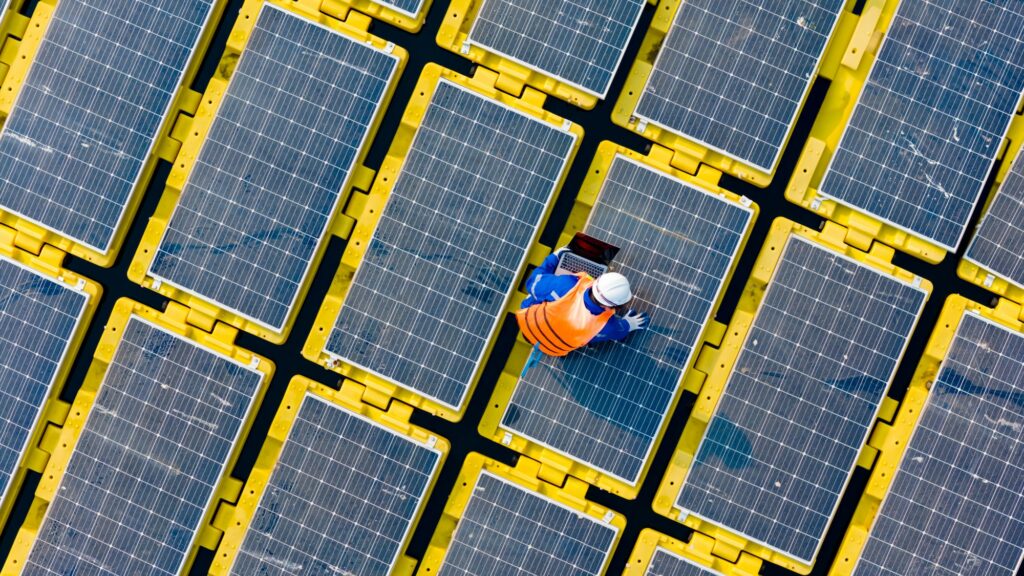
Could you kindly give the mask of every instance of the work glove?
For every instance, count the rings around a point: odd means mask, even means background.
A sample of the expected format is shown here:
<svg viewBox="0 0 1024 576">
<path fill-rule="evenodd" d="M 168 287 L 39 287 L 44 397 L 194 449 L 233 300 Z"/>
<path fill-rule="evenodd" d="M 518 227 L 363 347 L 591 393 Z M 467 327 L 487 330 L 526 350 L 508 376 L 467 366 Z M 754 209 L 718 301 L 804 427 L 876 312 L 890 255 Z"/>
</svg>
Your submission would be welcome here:
<svg viewBox="0 0 1024 576">
<path fill-rule="evenodd" d="M 631 308 L 624 317 L 629 326 L 629 332 L 646 329 L 649 321 L 649 316 L 643 312 L 637 312 Z"/>
<path fill-rule="evenodd" d="M 554 255 L 559 257 L 566 252 L 570 250 L 568 246 L 564 246 L 557 248 L 553 253 Z"/>
</svg>

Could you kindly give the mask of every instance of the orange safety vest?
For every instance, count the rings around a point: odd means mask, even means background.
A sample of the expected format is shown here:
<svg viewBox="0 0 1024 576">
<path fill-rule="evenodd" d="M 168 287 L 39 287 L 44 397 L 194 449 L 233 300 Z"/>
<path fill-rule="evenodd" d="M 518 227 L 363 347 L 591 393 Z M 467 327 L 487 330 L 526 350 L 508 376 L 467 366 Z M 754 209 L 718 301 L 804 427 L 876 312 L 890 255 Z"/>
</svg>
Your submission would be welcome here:
<svg viewBox="0 0 1024 576">
<path fill-rule="evenodd" d="M 579 281 L 574 288 L 555 301 L 538 303 L 515 313 L 518 324 L 526 340 L 532 344 L 538 345 L 541 351 L 547 355 L 561 357 L 578 348 L 585 346 L 607 323 L 615 311 L 608 309 L 598 315 L 594 315 L 587 307 L 584 300 L 584 294 L 594 281 L 588 274 L 578 273 Z"/>
</svg>

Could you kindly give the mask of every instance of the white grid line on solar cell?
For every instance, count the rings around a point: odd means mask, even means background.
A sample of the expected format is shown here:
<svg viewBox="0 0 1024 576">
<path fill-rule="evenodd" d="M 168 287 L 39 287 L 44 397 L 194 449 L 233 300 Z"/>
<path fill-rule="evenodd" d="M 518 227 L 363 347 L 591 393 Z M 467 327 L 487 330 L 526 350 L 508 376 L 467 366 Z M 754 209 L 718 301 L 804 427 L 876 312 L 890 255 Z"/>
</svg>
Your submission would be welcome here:
<svg viewBox="0 0 1024 576">
<path fill-rule="evenodd" d="M 263 379 L 263 374 L 134 315 L 130 317 L 56 490 L 26 561 L 26 573 L 91 571 L 130 574 L 177 574 L 183 566 L 246 420 Z"/>
<path fill-rule="evenodd" d="M 143 167 L 156 146 L 157 138 L 213 10 L 213 0 L 110 0 L 103 10 L 82 0 L 62 0 L 58 5 L 0 136 L 0 201 L 3 209 L 103 254 L 107 253 L 143 174 Z M 135 21 L 120 18 L 126 13 L 138 17 Z M 165 33 L 177 33 L 185 37 L 165 37 Z M 54 38 L 67 39 L 66 46 Z"/>
<path fill-rule="evenodd" d="M 809 91 L 830 37 L 837 24 L 844 1 L 810 2 L 806 0 L 788 0 L 784 2 L 750 2 L 746 0 L 695 0 L 682 3 L 665 38 L 637 104 L 633 115 L 649 124 L 684 136 L 726 156 L 770 172 L 778 163 L 801 106 Z"/>
<path fill-rule="evenodd" d="M 520 379 L 502 417 L 501 427 L 630 484 L 636 484 L 649 457 L 698 341 L 718 299 L 753 217 L 753 211 L 621 155 L 616 155 L 584 231 L 621 248 L 614 267 L 629 278 L 637 295 L 631 306 L 651 313 L 651 325 L 645 332 L 632 335 L 625 343 L 604 343 L 579 350 L 564 358 L 545 357 Z"/>
<path fill-rule="evenodd" d="M 537 492 L 529 490 L 483 470 L 479 476 L 455 530 L 438 573 L 442 576 L 476 576 L 484 574 L 499 574 L 511 576 L 546 576 L 556 574 L 570 574 L 584 576 L 601 574 L 618 533 L 618 528 L 580 512 Z"/>
<path fill-rule="evenodd" d="M 87 294 L 50 279 L 14 260 L 0 256 L 0 423 L 0 503 L 9 495 L 12 480 L 27 450 L 32 433 L 54 386 L 61 367 L 67 360 L 72 338 L 82 321 L 89 298 Z"/>
<path fill-rule="evenodd" d="M 625 50 L 639 21 L 645 2 L 641 0 L 621 0 L 615 3 L 598 0 L 485 0 L 470 29 L 467 41 L 530 68 L 538 70 L 562 82 L 601 99 L 606 97 L 615 74 L 624 58 Z"/>
<path fill-rule="evenodd" d="M 854 573 L 859 574 L 929 574 L 953 575 L 959 573 L 1014 576 L 1024 560 L 1024 444 L 1020 432 L 1024 409 L 1024 336 L 967 310 L 962 317 L 892 481 L 873 524 Z"/>
<path fill-rule="evenodd" d="M 349 411 L 307 392 L 240 547 L 231 573 L 242 575 L 273 573 L 357 574 L 361 576 L 387 576 L 395 565 L 442 457 L 437 449 L 414 441 L 359 414 Z"/>
<path fill-rule="evenodd" d="M 486 352 L 486 344 L 503 317 L 504 307 L 575 145 L 576 135 L 443 79 L 438 84 L 344 302 L 324 352 L 455 410 L 461 405 Z"/>
<path fill-rule="evenodd" d="M 163 283 L 207 299 L 269 330 L 282 330 L 311 271 L 313 258 L 324 242 L 330 220 L 336 210 L 399 63 L 399 58 L 271 4 L 265 4 L 229 85 L 150 266 L 149 274 Z"/>
<path fill-rule="evenodd" d="M 688 559 L 662 547 L 658 546 L 655 550 L 644 576 L 722 576 L 721 572 L 700 565 Z"/>
<path fill-rule="evenodd" d="M 960 244 L 1014 114 L 1024 99 L 1024 5 L 1018 4 L 1014 13 L 989 1 L 961 0 L 952 8 L 925 0 L 906 0 L 901 2 L 870 70 L 867 79 L 818 190 L 819 196 L 866 212 L 890 226 L 925 239 L 953 252 Z M 946 59 L 935 45 L 955 51 L 956 61 Z M 924 20 L 944 16 L 941 31 Z M 993 10 L 995 21 L 980 21 L 983 10 Z"/>
<path fill-rule="evenodd" d="M 1000 187 L 978 226 L 976 234 L 969 245 L 964 258 L 1006 280 L 1015 286 L 1024 289 L 1024 255 L 1019 248 L 1024 245 L 1024 158 L 1019 154 L 1011 170 Z"/>
<path fill-rule="evenodd" d="M 372 0 L 375 2 L 405 15 L 411 18 L 417 18 L 423 6 L 424 0 Z"/>
<path fill-rule="evenodd" d="M 676 504 L 681 516 L 692 515 L 722 526 L 781 553 L 811 564 L 817 554 L 926 299 L 925 290 L 791 234 L 780 259 L 683 482 Z"/>
</svg>

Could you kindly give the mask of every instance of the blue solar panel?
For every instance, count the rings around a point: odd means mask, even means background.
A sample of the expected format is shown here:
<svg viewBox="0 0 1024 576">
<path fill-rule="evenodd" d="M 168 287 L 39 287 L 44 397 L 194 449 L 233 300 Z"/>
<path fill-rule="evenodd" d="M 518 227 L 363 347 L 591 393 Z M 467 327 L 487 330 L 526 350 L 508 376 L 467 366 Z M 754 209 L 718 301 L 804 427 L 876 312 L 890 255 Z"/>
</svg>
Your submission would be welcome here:
<svg viewBox="0 0 1024 576">
<path fill-rule="evenodd" d="M 456 409 L 463 403 L 534 238 L 576 143 L 574 134 L 442 79 L 430 102 L 349 291 L 326 346 L 326 352 Z"/>
<path fill-rule="evenodd" d="M 162 281 L 200 295 L 273 330 L 282 330 L 293 308 L 348 181 L 399 64 L 399 58 L 268 3 L 261 12 L 150 268 L 150 274 Z"/>
<path fill-rule="evenodd" d="M 412 17 L 416 17 L 419 13 L 425 0 L 374 0 L 378 3 L 392 8 Z"/>
<path fill-rule="evenodd" d="M 624 343 L 606 343 L 585 348 L 563 358 L 546 357 L 521 378 L 506 409 L 501 426 L 632 484 L 637 482 L 679 388 L 680 381 L 753 219 L 753 211 L 621 156 L 615 157 L 585 230 L 590 235 L 620 247 L 614 267 L 629 278 L 637 297 L 631 306 L 651 313 L 652 323 L 647 331 L 630 336 Z"/>
<path fill-rule="evenodd" d="M 651 560 L 645 573 L 645 576 L 717 576 L 721 574 L 720 572 L 701 566 L 671 552 L 659 547 L 656 550 Z"/>
<path fill-rule="evenodd" d="M 83 0 L 62 0 L 57 7 L 14 107 L 0 135 L 0 208 L 19 214 L 102 254 L 108 251 L 174 97 L 212 10 L 213 0 L 107 0 L 100 4 Z"/>
<path fill-rule="evenodd" d="M 930 390 L 929 397 L 873 525 L 854 574 L 861 575 L 954 574 L 981 574 L 992 576 L 1019 574 L 1024 556 L 1024 451 L 1020 437 L 1024 415 L 1024 335 L 970 313 L 963 315 L 948 353 Z"/>
<path fill-rule="evenodd" d="M 517 61 L 602 98 L 606 95 L 643 9 L 644 0 L 620 0 L 614 3 L 603 0 L 485 0 L 479 10 L 468 36 L 469 42 Z"/>
<path fill-rule="evenodd" d="M 262 374 L 133 316 L 128 323 L 39 530 L 25 566 L 25 574 L 179 574 L 262 383 Z"/>
<path fill-rule="evenodd" d="M 965 254 L 966 259 L 976 263 L 983 268 L 1019 287 L 1024 287 L 1024 252 L 1020 249 L 1024 244 L 1024 159 L 1019 156 L 992 201 L 985 215 L 979 225 L 975 236 L 969 245 Z"/>
<path fill-rule="evenodd" d="M 11 487 L 11 482 L 27 449 L 29 441 L 42 409 L 54 386 L 58 371 L 66 359 L 71 339 L 81 322 L 89 297 L 5 258 L 0 258 L 0 501 L 4 500 Z"/>
<path fill-rule="evenodd" d="M 595 576 L 602 574 L 618 532 L 616 527 L 580 513 L 542 495 L 484 472 L 480 476 L 456 528 L 439 572 L 439 576 L 469 576 L 490 575 L 543 576 L 554 575 Z"/>
<path fill-rule="evenodd" d="M 310 394 L 306 395 L 249 527 L 232 570 L 232 574 L 357 574 L 361 576 L 386 576 L 391 573 L 442 456 L 435 448 L 421 444 Z"/>
<path fill-rule="evenodd" d="M 961 239 L 1024 90 L 1024 4 L 1015 0 L 954 0 L 938 3 L 921 0 L 903 0 L 899 7 L 860 97 L 818 192 L 949 249 L 956 249 Z"/>
<path fill-rule="evenodd" d="M 637 104 L 635 115 L 641 119 L 687 137 L 765 171 L 771 171 L 778 163 L 782 150 L 813 80 L 833 29 L 846 2 L 842 0 L 811 1 L 807 0 L 689 0 L 681 3 L 671 27 L 661 46 L 652 71 Z"/>
<path fill-rule="evenodd" d="M 922 289 L 793 235 L 788 241 L 684 481 L 677 502 L 682 515 L 693 514 L 806 563 L 813 562 L 927 296 Z"/>
</svg>

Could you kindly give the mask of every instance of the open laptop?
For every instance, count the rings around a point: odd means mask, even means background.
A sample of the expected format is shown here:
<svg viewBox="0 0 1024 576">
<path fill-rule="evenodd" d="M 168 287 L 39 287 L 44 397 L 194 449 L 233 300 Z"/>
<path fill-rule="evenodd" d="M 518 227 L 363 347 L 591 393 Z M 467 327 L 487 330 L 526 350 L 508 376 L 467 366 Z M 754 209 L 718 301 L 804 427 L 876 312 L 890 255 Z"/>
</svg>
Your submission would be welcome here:
<svg viewBox="0 0 1024 576">
<path fill-rule="evenodd" d="M 595 278 L 607 272 L 609 265 L 618 252 L 619 248 L 578 231 L 568 245 L 569 249 L 560 255 L 558 265 L 555 271 L 556 276 L 583 272 Z"/>
</svg>

